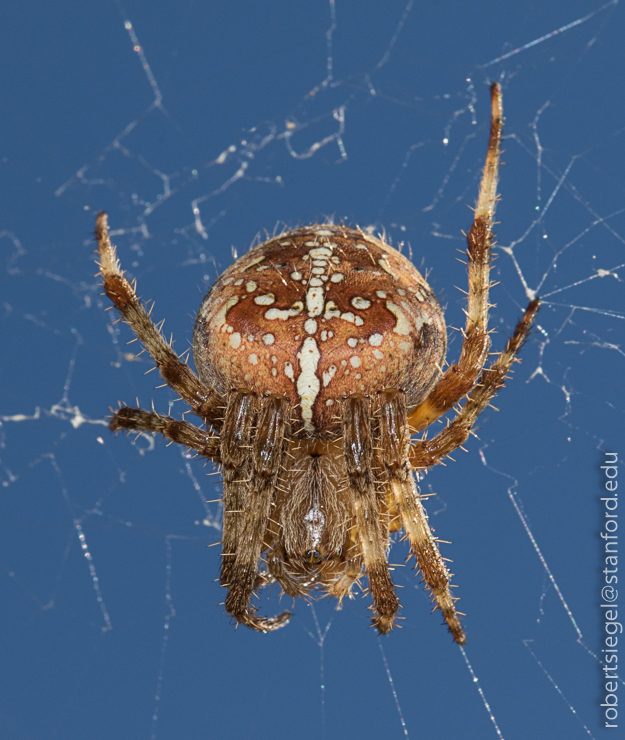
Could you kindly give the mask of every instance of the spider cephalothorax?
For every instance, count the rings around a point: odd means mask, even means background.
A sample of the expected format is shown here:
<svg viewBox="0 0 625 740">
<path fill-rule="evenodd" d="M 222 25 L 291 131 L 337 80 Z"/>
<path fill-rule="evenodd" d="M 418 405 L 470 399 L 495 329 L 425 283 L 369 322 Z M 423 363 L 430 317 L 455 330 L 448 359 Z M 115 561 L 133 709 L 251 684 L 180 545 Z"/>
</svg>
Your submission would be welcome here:
<svg viewBox="0 0 625 740">
<path fill-rule="evenodd" d="M 538 311 L 539 299 L 532 300 L 503 352 L 485 368 L 490 345 L 487 327 L 490 255 L 502 121 L 500 88 L 493 84 L 490 142 L 474 222 L 468 234 L 469 293 L 466 325 L 460 359 L 443 372 L 446 338 L 444 316 L 427 282 L 406 258 L 381 240 L 359 230 L 328 224 L 311 226 L 281 234 L 248 252 L 220 277 L 202 303 L 195 324 L 193 351 L 198 376 L 174 353 L 124 277 L 108 236 L 107 214 L 99 214 L 96 227 L 104 289 L 154 359 L 161 375 L 212 431 L 137 408 L 121 407 L 113 416 L 110 428 L 159 433 L 222 465 L 224 494 L 221 584 L 228 589 L 225 607 L 237 621 L 262 632 L 284 626 L 291 614 L 260 617 L 250 600 L 255 589 L 276 581 L 287 595 L 298 597 L 320 588 L 340 600 L 351 595 L 355 583 L 366 575 L 372 597 L 373 623 L 382 634 L 392 630 L 399 606 L 386 559 L 392 532 L 404 529 L 424 580 L 456 641 L 464 644 L 465 636 L 449 585 L 450 577 L 429 526 L 414 474 L 441 461 L 465 441 L 476 418 L 501 387 Z M 433 438 L 411 442 L 411 435 L 424 429 L 464 399 L 464 404 L 447 426 Z"/>
</svg>

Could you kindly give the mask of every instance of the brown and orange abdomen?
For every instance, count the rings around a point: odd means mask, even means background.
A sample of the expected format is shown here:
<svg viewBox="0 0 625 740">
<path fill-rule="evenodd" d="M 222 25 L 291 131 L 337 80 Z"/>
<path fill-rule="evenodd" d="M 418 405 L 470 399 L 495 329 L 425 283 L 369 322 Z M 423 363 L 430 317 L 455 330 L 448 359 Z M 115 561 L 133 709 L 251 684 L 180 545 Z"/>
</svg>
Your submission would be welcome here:
<svg viewBox="0 0 625 740">
<path fill-rule="evenodd" d="M 283 394 L 292 401 L 294 422 L 311 438 L 328 438 L 339 432 L 338 403 L 351 393 L 372 394 L 387 387 L 405 390 L 409 408 L 421 402 L 439 377 L 446 350 L 446 332 L 443 314 L 427 282 L 407 259 L 384 242 L 360 231 L 332 225 L 319 225 L 288 232 L 251 250 L 222 274 L 201 305 L 195 325 L 193 347 L 195 363 L 201 380 L 224 394 L 234 389 L 246 388 L 262 395 L 269 393 Z"/>
</svg>

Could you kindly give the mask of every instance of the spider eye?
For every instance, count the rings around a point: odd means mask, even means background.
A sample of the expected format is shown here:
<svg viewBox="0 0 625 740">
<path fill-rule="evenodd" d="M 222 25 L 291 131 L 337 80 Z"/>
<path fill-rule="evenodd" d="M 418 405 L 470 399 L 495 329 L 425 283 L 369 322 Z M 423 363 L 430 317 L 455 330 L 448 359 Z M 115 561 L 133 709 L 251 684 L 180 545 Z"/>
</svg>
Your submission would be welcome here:
<svg viewBox="0 0 625 740">
<path fill-rule="evenodd" d="M 307 562 L 311 564 L 318 564 L 321 562 L 322 558 L 321 554 L 318 550 L 314 549 L 305 551 L 304 556 Z"/>
</svg>

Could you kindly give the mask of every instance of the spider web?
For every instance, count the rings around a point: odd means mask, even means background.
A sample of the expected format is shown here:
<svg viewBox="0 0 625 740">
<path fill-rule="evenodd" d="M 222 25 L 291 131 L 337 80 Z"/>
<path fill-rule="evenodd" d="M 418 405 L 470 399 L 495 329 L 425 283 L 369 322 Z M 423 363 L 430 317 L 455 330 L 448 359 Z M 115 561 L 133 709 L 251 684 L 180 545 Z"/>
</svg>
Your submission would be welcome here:
<svg viewBox="0 0 625 740">
<path fill-rule="evenodd" d="M 218 7 L 186 2 L 44 8 L 7 20 L 6 48 L 20 73 L 4 81 L 7 118 L 2 180 L 6 193 L 1 217 L 3 334 L 0 432 L 2 625 L 0 639 L 5 686 L 0 706 L 0 736 L 9 738 L 474 737 L 596 738 L 602 726 L 598 571 L 602 569 L 600 474 L 604 451 L 621 451 L 624 301 L 624 109 L 614 76 L 622 76 L 623 5 L 613 2 L 437 4 L 400 0 L 384 3 L 228 3 Z M 403 607 L 402 629 L 381 640 L 368 627 L 367 600 L 348 602 L 340 612 L 327 602 L 299 603 L 289 627 L 267 637 L 229 626 L 217 584 L 219 527 L 219 478 L 179 449 L 110 435 L 102 418 L 118 399 L 179 414 L 170 389 L 155 390 L 148 358 L 135 359 L 128 329 L 113 324 L 96 282 L 90 237 L 95 211 L 107 209 L 123 264 L 174 336 L 179 353 L 188 347 L 195 312 L 207 287 L 235 256 L 268 233 L 329 217 L 385 233 L 428 273 L 452 328 L 463 325 L 465 269 L 456 259 L 476 196 L 488 134 L 489 79 L 502 81 L 506 123 L 491 327 L 497 350 L 534 292 L 545 301 L 536 329 L 508 386 L 479 421 L 478 438 L 423 480 L 431 522 L 451 559 L 469 637 L 464 651 L 453 644 L 410 568 L 404 568 L 405 546 L 397 543 L 390 556 Z M 276 593 L 262 596 L 265 614 L 279 609 Z M 457 357 L 462 337 L 451 331 L 450 358 Z"/>
</svg>

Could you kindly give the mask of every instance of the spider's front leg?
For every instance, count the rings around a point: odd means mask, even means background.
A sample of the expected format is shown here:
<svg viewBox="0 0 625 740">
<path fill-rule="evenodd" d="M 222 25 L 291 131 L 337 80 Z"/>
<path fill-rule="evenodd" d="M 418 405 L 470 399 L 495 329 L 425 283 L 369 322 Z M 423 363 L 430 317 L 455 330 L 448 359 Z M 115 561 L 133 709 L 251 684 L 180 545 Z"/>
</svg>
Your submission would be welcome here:
<svg viewBox="0 0 625 740">
<path fill-rule="evenodd" d="M 369 399 L 359 395 L 352 395 L 343 402 L 343 445 L 348 478 L 348 483 L 356 524 L 357 535 L 365 566 L 373 601 L 373 605 L 376 615 L 372 621 L 375 627 L 383 634 L 392 630 L 396 613 L 400 606 L 389 571 L 386 557 L 387 535 L 380 521 L 375 484 L 371 466 L 373 455 L 370 418 L 372 413 Z"/>
<path fill-rule="evenodd" d="M 256 616 L 256 609 L 250 602 L 256 584 L 258 564 L 263 547 L 276 484 L 281 471 L 288 441 L 290 404 L 288 400 L 278 395 L 272 395 L 261 399 L 254 442 L 241 451 L 247 460 L 236 471 L 250 476 L 237 479 L 247 490 L 234 501 L 223 502 L 244 506 L 244 511 L 228 534 L 228 547 L 233 548 L 234 562 L 227 562 L 224 571 L 228 579 L 228 594 L 225 602 L 226 610 L 239 622 L 258 631 L 266 632 L 280 628 L 289 621 L 291 614 L 288 610 L 272 618 Z M 242 419 L 239 428 L 243 428 L 247 422 L 242 421 L 245 415 L 250 416 L 242 401 L 245 395 L 245 391 L 234 395 L 235 401 L 228 407 L 234 409 L 232 414 Z M 248 439 L 246 431 L 239 441 Z M 227 451 L 222 446 L 222 455 Z M 232 449 L 229 454 L 236 454 Z"/>
<path fill-rule="evenodd" d="M 126 279 L 116 255 L 116 251 L 109 238 L 108 216 L 104 211 L 97 215 L 95 233 L 98 244 L 100 263 L 100 270 L 106 294 L 119 311 L 123 319 L 132 329 L 152 357 L 163 379 L 192 408 L 193 412 L 214 426 L 219 427 L 223 411 L 222 402 L 214 390 L 206 387 L 199 379 L 187 364 L 181 361 L 153 321 L 138 297 L 133 286 Z"/>
<path fill-rule="evenodd" d="M 429 396 L 410 414 L 408 422 L 415 431 L 421 431 L 448 411 L 472 389 L 487 359 L 490 346 L 488 327 L 491 251 L 494 239 L 493 230 L 493 221 L 497 199 L 497 188 L 501 140 L 503 128 L 503 113 L 501 87 L 494 82 L 491 86 L 491 126 L 488 150 L 473 222 L 467 237 L 468 277 L 469 281 L 468 302 L 461 354 L 458 363 L 449 367 L 439 380 Z"/>
<path fill-rule="evenodd" d="M 426 585 L 431 592 L 437 608 L 441 611 L 455 641 L 459 644 L 465 644 L 466 637 L 454 605 L 457 600 L 450 592 L 450 575 L 441 556 L 436 540 L 430 529 L 426 512 L 422 504 L 408 457 L 410 434 L 407 427 L 405 397 L 401 391 L 388 390 L 378 394 L 379 444 L 388 477 L 392 498 L 399 511 L 402 523 Z"/>
</svg>

